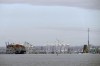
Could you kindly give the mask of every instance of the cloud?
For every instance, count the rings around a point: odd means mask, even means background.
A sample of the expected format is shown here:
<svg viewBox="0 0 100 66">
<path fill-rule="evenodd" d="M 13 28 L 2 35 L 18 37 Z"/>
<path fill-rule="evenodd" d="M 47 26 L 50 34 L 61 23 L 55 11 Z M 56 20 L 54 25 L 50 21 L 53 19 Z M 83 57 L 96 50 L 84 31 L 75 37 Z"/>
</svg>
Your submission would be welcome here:
<svg viewBox="0 0 100 66">
<path fill-rule="evenodd" d="M 56 5 L 61 6 L 65 6 L 78 7 L 83 8 L 96 9 L 100 9 L 100 0 L 0 0 L 0 3 L 27 3 L 35 5 L 49 5 L 53 6 Z"/>
</svg>

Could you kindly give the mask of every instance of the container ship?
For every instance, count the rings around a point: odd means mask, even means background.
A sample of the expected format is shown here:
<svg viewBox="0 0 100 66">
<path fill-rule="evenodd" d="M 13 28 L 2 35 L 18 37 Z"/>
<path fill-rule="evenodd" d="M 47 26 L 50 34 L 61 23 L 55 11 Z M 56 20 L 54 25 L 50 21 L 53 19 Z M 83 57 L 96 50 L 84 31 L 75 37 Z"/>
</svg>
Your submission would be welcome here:
<svg viewBox="0 0 100 66">
<path fill-rule="evenodd" d="M 25 54 L 26 52 L 25 46 L 23 45 L 17 44 L 11 45 L 13 44 L 9 44 L 7 45 L 6 46 L 6 53 L 9 54 Z"/>
</svg>

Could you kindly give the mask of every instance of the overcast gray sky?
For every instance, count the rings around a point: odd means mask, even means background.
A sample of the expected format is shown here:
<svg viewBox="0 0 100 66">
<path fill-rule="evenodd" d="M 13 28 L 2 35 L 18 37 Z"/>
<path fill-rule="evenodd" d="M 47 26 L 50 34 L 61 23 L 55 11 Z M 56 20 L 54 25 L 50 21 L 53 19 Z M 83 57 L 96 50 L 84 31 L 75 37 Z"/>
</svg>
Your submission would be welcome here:
<svg viewBox="0 0 100 66">
<path fill-rule="evenodd" d="M 78 6 L 75 5 L 75 7 L 67 5 L 65 6 L 61 6 L 59 1 L 55 1 L 58 3 L 59 2 L 60 4 L 55 6 L 51 4 L 52 5 L 45 5 L 42 3 L 42 5 L 38 3 L 40 2 L 39 0 L 37 5 L 32 3 L 33 4 L 25 3 L 16 3 L 10 4 L 5 0 L 3 0 L 1 4 L 0 5 L 0 46 L 5 46 L 5 41 L 15 42 L 18 43 L 22 43 L 25 41 L 27 41 L 34 44 L 35 45 L 44 45 L 48 44 L 46 43 L 48 40 L 49 44 L 55 44 L 56 38 L 64 42 L 62 43 L 73 45 L 80 45 L 87 44 L 87 28 L 90 28 L 90 43 L 95 45 L 99 45 L 100 43 L 99 38 L 100 40 L 100 26 L 99 28 L 100 22 L 100 12 L 99 7 L 91 6 L 90 6 L 93 0 L 92 0 L 90 4 L 86 5 L 84 4 L 84 6 L 77 4 Z M 78 0 L 74 2 L 76 3 L 77 2 L 78 4 Z M 47 2 L 45 0 L 41 2 Z M 98 4 L 96 0 L 96 5 Z M 64 2 L 62 1 L 63 3 L 61 4 L 64 4 Z M 68 2 L 70 2 L 72 3 L 73 2 L 69 1 Z M 88 8 L 86 7 L 87 5 L 88 7 Z M 26 1 L 29 2 L 31 1 Z M 3 3 L 6 2 L 8 3 Z M 71 5 L 73 4 L 69 4 Z M 50 1 L 51 3 L 51 0 Z M 49 4 L 49 1 L 48 2 Z M 66 2 L 67 3 L 67 0 Z"/>
<path fill-rule="evenodd" d="M 0 0 L 0 3 L 28 3 L 34 5 L 54 5 L 52 6 L 57 5 L 63 6 L 61 5 L 66 6 L 79 7 L 83 8 L 96 9 L 100 9 L 100 0 Z"/>
</svg>

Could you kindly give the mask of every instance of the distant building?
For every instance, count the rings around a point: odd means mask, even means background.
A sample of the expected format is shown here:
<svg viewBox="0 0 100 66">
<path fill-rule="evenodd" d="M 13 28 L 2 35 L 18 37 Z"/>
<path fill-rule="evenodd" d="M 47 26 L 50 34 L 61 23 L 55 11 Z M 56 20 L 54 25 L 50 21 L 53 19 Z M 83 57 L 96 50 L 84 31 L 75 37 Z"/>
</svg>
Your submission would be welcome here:
<svg viewBox="0 0 100 66">
<path fill-rule="evenodd" d="M 6 47 L 0 47 L 0 54 L 6 54 Z"/>
<path fill-rule="evenodd" d="M 59 54 L 64 53 L 62 54 L 67 53 L 68 53 L 68 51 L 69 45 L 62 45 L 64 44 L 60 45 L 59 44 L 57 45 L 47 45 L 46 49 L 46 53 L 50 53 L 54 54 L 59 53 Z"/>
<path fill-rule="evenodd" d="M 33 49 L 34 52 L 32 53 L 39 54 L 46 54 L 46 46 L 34 46 Z"/>
<path fill-rule="evenodd" d="M 90 49 L 90 53 L 95 54 L 99 53 L 100 55 L 100 46 L 91 46 Z"/>
</svg>

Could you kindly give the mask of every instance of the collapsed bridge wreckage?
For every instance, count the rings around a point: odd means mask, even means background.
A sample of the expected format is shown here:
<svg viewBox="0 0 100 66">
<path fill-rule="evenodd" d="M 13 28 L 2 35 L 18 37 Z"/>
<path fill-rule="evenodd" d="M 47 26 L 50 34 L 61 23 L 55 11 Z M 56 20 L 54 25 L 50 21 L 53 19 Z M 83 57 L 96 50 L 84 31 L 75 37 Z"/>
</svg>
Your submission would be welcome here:
<svg viewBox="0 0 100 66">
<path fill-rule="evenodd" d="M 6 46 L 6 53 L 9 54 L 25 54 L 26 53 L 26 49 L 24 45 L 17 44 L 11 45 L 13 44 L 9 44 L 7 45 Z"/>
</svg>

